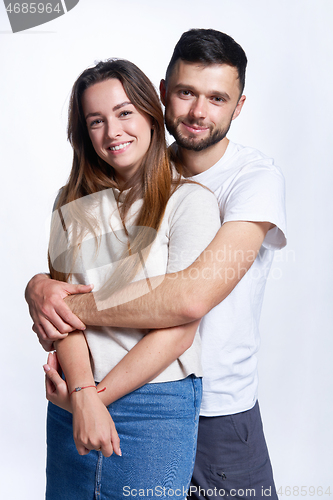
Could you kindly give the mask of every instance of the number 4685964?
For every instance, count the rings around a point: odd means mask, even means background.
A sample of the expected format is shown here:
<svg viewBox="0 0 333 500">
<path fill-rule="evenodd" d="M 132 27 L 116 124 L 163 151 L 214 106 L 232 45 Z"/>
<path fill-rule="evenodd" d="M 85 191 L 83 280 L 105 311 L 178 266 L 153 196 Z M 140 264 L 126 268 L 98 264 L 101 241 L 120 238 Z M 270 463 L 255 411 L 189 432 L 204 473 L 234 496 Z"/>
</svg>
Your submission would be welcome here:
<svg viewBox="0 0 333 500">
<path fill-rule="evenodd" d="M 53 12 L 62 13 L 62 9 L 59 2 L 54 6 L 50 3 L 45 4 L 43 3 L 14 3 L 12 7 L 12 3 L 9 3 L 6 9 L 7 12 L 12 13 L 21 13 L 23 14 L 28 13 L 32 14 L 37 13 L 51 13 Z"/>
<path fill-rule="evenodd" d="M 288 496 L 321 496 L 326 495 L 331 496 L 331 491 L 330 487 L 325 488 L 321 486 L 316 487 L 312 486 L 287 486 L 285 487 L 280 487 L 276 493 L 281 496 L 283 495 Z"/>
</svg>

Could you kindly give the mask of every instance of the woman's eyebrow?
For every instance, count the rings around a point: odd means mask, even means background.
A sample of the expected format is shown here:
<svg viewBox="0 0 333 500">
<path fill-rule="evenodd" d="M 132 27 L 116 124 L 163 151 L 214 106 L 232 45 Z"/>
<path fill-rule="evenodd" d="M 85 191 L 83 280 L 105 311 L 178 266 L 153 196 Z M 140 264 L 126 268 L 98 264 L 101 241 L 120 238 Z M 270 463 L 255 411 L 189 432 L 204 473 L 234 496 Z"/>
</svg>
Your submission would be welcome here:
<svg viewBox="0 0 333 500">
<path fill-rule="evenodd" d="M 133 105 L 130 101 L 126 101 L 126 102 L 121 103 L 117 105 L 113 108 L 113 111 L 115 111 L 119 109 L 124 106 L 129 105 Z"/>
<path fill-rule="evenodd" d="M 133 105 L 130 101 L 126 101 L 122 103 L 116 105 L 112 110 L 115 111 L 127 105 Z M 99 112 L 91 112 L 93 113 L 89 113 L 85 116 L 85 120 L 86 119 L 90 117 L 99 116 L 103 113 Z"/>
<path fill-rule="evenodd" d="M 88 113 L 85 117 L 85 119 L 88 119 L 90 117 L 99 116 L 102 114 L 99 112 L 95 112 L 93 113 Z"/>
</svg>

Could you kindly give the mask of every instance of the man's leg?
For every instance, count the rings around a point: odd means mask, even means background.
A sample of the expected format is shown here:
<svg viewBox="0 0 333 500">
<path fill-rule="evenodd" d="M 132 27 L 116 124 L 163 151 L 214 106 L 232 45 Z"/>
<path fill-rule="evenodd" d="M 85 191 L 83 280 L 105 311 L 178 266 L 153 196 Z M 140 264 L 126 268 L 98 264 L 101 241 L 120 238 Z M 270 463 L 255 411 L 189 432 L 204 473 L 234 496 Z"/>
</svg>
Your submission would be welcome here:
<svg viewBox="0 0 333 500">
<path fill-rule="evenodd" d="M 217 417 L 200 417 L 197 452 L 195 465 L 188 498 L 197 499 L 211 499 L 231 497 L 237 499 L 259 499 L 268 498 L 276 500 L 277 496 L 268 452 L 264 436 L 258 401 L 252 409 L 237 414 Z"/>
</svg>

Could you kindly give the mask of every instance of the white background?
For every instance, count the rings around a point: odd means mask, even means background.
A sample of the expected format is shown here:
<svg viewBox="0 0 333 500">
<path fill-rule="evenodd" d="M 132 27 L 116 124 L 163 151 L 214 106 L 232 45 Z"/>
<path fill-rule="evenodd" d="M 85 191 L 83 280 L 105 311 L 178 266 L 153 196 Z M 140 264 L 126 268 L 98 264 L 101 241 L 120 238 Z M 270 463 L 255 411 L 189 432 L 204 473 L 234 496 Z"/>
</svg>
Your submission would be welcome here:
<svg viewBox="0 0 333 500">
<path fill-rule="evenodd" d="M 329 0 L 173 0 L 164 3 L 153 0 L 80 0 L 79 4 L 67 14 L 49 23 L 21 33 L 12 34 L 3 3 L 0 7 L 0 31 L 1 75 L 0 79 L 1 223 L 1 430 L 0 497 L 7 500 L 40 500 L 44 494 L 45 440 L 45 409 L 42 366 L 46 358 L 31 329 L 31 323 L 23 296 L 25 284 L 33 274 L 47 269 L 46 259 L 48 218 L 57 190 L 66 180 L 71 165 L 71 150 L 66 141 L 66 121 L 68 97 L 72 84 L 80 72 L 95 61 L 113 56 L 127 58 L 142 68 L 157 86 L 163 75 L 174 46 L 183 31 L 193 27 L 214 28 L 230 34 L 245 48 L 249 61 L 246 89 L 247 100 L 240 116 L 233 124 L 228 138 L 256 148 L 273 157 L 282 168 L 287 182 L 288 248 L 277 253 L 266 291 L 261 325 L 262 343 L 260 354 L 260 400 L 266 434 L 278 487 L 311 486 L 333 489 L 332 374 L 332 198 L 332 102 L 333 2 Z"/>
</svg>

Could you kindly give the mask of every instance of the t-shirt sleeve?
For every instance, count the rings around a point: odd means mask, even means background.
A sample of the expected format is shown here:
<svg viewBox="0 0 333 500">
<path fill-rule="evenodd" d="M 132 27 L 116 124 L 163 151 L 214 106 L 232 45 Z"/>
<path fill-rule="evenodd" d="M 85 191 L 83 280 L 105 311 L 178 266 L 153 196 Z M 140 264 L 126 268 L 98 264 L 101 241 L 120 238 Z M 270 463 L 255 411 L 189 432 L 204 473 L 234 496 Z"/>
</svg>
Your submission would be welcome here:
<svg viewBox="0 0 333 500">
<path fill-rule="evenodd" d="M 182 185 L 180 188 L 177 202 L 169 217 L 169 245 L 167 273 L 176 272 L 185 269 L 199 256 L 212 240 L 221 226 L 218 204 L 215 195 L 207 189 L 196 185 L 185 185 L 183 189 L 184 193 L 181 197 Z"/>
<path fill-rule="evenodd" d="M 58 192 L 53 205 L 52 212 L 54 212 L 56 208 L 57 204 L 63 189 L 63 188 L 64 187 L 60 188 Z"/>
<path fill-rule="evenodd" d="M 278 167 L 259 166 L 254 167 L 244 168 L 234 181 L 225 201 L 223 223 L 233 221 L 270 222 L 276 226 L 268 231 L 263 244 L 266 248 L 274 250 L 283 248 L 286 244 L 286 222 L 285 199 L 285 183 L 283 175 Z"/>
</svg>

